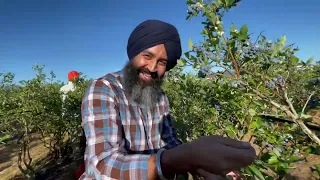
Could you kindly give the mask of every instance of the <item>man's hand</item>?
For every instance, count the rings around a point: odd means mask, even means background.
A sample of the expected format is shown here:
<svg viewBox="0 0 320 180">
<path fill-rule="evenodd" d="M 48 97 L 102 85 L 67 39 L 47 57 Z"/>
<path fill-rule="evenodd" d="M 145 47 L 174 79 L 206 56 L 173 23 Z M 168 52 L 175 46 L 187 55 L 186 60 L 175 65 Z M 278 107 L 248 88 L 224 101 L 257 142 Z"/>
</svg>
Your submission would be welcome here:
<svg viewBox="0 0 320 180">
<path fill-rule="evenodd" d="M 205 171 L 201 169 L 197 169 L 196 171 L 192 173 L 193 179 L 198 180 L 222 180 L 225 179 L 221 176 L 210 173 Z M 226 175 L 229 179 L 236 180 L 244 180 L 245 178 L 240 172 L 236 171 L 232 171 L 226 174 Z"/>
<path fill-rule="evenodd" d="M 232 171 L 228 173 L 227 173 L 226 177 L 230 178 L 234 180 L 242 180 L 246 178 L 238 171 Z"/>
<path fill-rule="evenodd" d="M 193 141 L 189 143 L 183 144 L 171 149 L 164 151 L 161 158 L 161 167 L 164 175 L 167 176 L 171 174 L 178 173 L 182 173 L 194 171 L 196 169 L 201 169 L 211 174 L 206 177 L 210 180 L 219 178 L 219 176 L 224 177 L 227 175 L 223 172 L 228 172 L 241 169 L 251 164 L 254 160 L 256 156 L 255 150 L 253 148 L 250 143 L 238 141 L 232 139 L 219 136 L 207 136 Z M 150 167 L 152 169 L 156 169 Z"/>
<path fill-rule="evenodd" d="M 249 165 L 255 160 L 256 154 L 254 149 L 248 142 L 243 142 L 220 136 L 207 136 L 194 141 L 187 144 L 190 152 L 190 157 L 186 158 L 190 159 L 193 167 L 199 169 L 209 172 L 213 174 L 224 176 L 227 175 L 222 172 L 228 172 L 239 169 L 245 167 Z"/>
</svg>

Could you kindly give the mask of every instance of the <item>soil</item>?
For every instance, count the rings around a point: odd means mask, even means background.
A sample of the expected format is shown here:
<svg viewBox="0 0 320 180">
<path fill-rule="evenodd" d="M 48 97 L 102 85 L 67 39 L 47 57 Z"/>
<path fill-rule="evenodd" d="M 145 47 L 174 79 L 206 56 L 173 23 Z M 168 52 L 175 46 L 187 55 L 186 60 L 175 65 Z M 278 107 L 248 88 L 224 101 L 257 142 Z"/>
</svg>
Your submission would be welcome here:
<svg viewBox="0 0 320 180">
<path fill-rule="evenodd" d="M 40 135 L 34 135 L 31 145 L 30 153 L 33 160 L 32 162 L 38 170 L 39 169 L 36 175 L 36 180 L 76 180 L 75 175 L 76 172 L 82 162 L 82 156 L 75 160 L 69 158 L 61 159 L 57 161 L 52 160 L 49 153 L 49 149 L 44 146 L 40 139 Z M 16 142 L 16 140 L 14 140 L 5 145 L 0 145 L 0 174 L 1 180 L 24 180 L 21 172 L 18 167 L 18 160 L 19 146 Z"/>
<path fill-rule="evenodd" d="M 312 171 L 311 166 L 318 164 L 320 164 L 320 155 L 315 155 L 311 154 L 306 157 L 306 161 L 301 163 L 294 164 L 291 166 L 296 166 L 296 168 L 294 169 L 283 178 L 286 180 L 319 180 L 320 178 L 319 176 L 318 176 Z"/>
<path fill-rule="evenodd" d="M 18 160 L 19 146 L 16 142 L 16 139 L 15 139 L 7 145 L 0 145 L 0 176 L 2 180 L 12 179 L 16 176 L 21 174 L 21 173 L 18 167 Z M 33 159 L 33 162 L 36 162 L 46 157 L 49 151 L 42 143 L 40 138 L 41 137 L 36 135 L 33 139 L 30 144 L 31 148 L 30 150 L 30 154 Z"/>
</svg>

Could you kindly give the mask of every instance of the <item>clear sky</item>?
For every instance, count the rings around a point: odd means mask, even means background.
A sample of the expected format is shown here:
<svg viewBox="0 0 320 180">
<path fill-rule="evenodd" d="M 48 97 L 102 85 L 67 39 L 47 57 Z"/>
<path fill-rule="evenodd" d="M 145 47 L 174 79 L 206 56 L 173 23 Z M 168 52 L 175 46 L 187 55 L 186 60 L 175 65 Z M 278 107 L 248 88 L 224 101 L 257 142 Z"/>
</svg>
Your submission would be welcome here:
<svg viewBox="0 0 320 180">
<path fill-rule="evenodd" d="M 135 26 L 146 19 L 158 19 L 174 24 L 180 32 L 182 41 L 183 51 L 188 51 L 187 42 L 190 36 L 196 41 L 201 39 L 200 32 L 202 28 L 200 18 L 189 21 L 185 20 L 187 14 L 186 0 L 113 0 L 56 0 L 52 1 L 34 0 L 0 0 L 0 72 L 12 72 L 16 74 L 16 80 L 31 79 L 35 74 L 32 68 L 33 64 L 45 65 L 47 72 L 53 70 L 59 80 L 66 81 L 68 72 L 72 70 L 80 71 L 92 78 L 97 78 L 109 72 L 116 71 L 123 67 L 127 60 L 126 45 L 129 35 Z M 238 6 L 230 11 L 223 20 L 225 27 L 229 28 L 231 23 L 235 23 L 237 27 L 247 23 L 250 32 L 259 34 L 262 30 L 269 39 L 274 40 L 286 34 L 289 43 L 295 43 L 301 49 L 297 56 L 305 60 L 314 55 L 316 61 L 320 59 L 320 0 L 242 0 Z"/>
</svg>

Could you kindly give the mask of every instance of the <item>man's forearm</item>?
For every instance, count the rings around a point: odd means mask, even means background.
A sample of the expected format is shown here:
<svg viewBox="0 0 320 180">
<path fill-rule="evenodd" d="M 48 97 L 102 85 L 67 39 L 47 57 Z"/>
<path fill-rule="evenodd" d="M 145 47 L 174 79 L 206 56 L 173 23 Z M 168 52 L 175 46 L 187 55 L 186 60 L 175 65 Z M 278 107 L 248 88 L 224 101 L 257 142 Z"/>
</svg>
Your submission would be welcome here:
<svg viewBox="0 0 320 180">
<path fill-rule="evenodd" d="M 192 160 L 188 152 L 187 146 L 186 144 L 182 144 L 182 145 L 176 147 L 168 150 L 166 150 L 162 153 L 161 160 L 161 166 L 162 172 L 165 177 L 168 177 L 174 174 L 186 173 L 192 170 L 193 169 L 192 164 Z M 158 179 L 158 175 L 156 169 L 156 155 L 152 155 L 149 160 L 148 165 L 148 178 L 149 180 L 153 180 Z"/>
<path fill-rule="evenodd" d="M 159 179 L 157 174 L 156 167 L 156 155 L 152 155 L 149 159 L 148 164 L 148 180 L 155 180 Z"/>
</svg>

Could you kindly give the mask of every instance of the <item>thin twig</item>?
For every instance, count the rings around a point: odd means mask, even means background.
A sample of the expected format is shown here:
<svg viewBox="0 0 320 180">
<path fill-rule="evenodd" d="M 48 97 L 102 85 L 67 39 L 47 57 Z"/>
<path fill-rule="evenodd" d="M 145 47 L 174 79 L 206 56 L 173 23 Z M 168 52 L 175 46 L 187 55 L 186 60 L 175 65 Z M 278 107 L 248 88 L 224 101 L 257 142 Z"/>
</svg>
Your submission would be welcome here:
<svg viewBox="0 0 320 180">
<path fill-rule="evenodd" d="M 223 74 L 219 73 L 213 73 L 216 75 L 220 76 L 233 80 L 237 79 L 232 76 L 227 76 Z"/>
<path fill-rule="evenodd" d="M 314 90 L 310 95 L 305 103 L 305 104 L 301 112 L 301 116 L 300 114 L 301 117 L 303 113 L 304 113 L 305 109 L 311 98 L 315 93 Z"/>
<path fill-rule="evenodd" d="M 231 75 L 234 74 L 230 72 L 232 71 L 227 67 L 223 65 L 219 62 L 217 62 L 218 65 L 225 70 Z M 218 66 L 217 65 L 217 67 L 218 67 Z"/>
<path fill-rule="evenodd" d="M 255 46 L 259 38 L 262 34 L 264 31 L 263 31 L 261 32 L 260 32 L 254 44 Z"/>
<path fill-rule="evenodd" d="M 291 111 L 294 115 L 295 117 L 293 118 L 297 119 L 298 117 L 298 115 L 295 109 L 296 108 L 294 108 L 292 103 L 288 97 L 288 93 L 286 88 L 285 85 L 286 82 L 289 77 L 289 70 L 286 78 L 283 83 L 283 84 L 280 85 L 281 89 L 283 92 L 285 100 Z"/>
<path fill-rule="evenodd" d="M 284 95 L 285 100 L 287 103 L 292 113 L 294 114 L 295 118 L 298 118 L 298 115 L 295 109 L 296 108 L 294 108 L 292 103 L 288 97 L 287 91 L 283 86 L 282 88 Z"/>
<path fill-rule="evenodd" d="M 231 75 L 232 75 L 234 74 L 230 72 L 232 71 L 227 67 L 222 64 L 221 64 L 220 60 L 220 56 L 218 51 L 217 51 L 216 55 L 217 53 L 218 62 L 215 62 L 219 65 Z"/>
<path fill-rule="evenodd" d="M 240 77 L 240 73 L 238 68 L 238 64 L 237 64 L 235 59 L 232 53 L 230 48 L 228 48 L 228 53 L 231 55 L 232 63 L 236 72 L 237 76 L 238 79 Z M 227 44 L 227 40 L 225 36 L 224 35 L 224 39 Z"/>
<path fill-rule="evenodd" d="M 289 70 L 288 73 L 284 81 L 283 85 L 284 85 L 289 77 Z"/>
<path fill-rule="evenodd" d="M 281 98 L 280 94 L 276 91 L 272 89 L 272 91 L 280 100 Z"/>
</svg>

